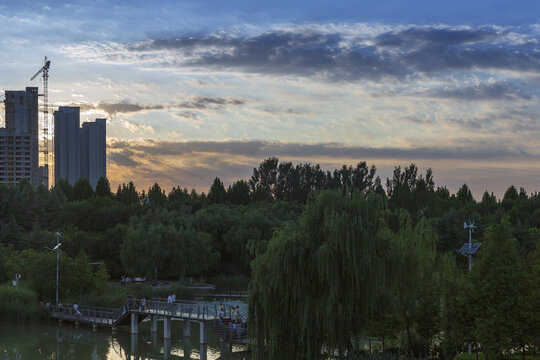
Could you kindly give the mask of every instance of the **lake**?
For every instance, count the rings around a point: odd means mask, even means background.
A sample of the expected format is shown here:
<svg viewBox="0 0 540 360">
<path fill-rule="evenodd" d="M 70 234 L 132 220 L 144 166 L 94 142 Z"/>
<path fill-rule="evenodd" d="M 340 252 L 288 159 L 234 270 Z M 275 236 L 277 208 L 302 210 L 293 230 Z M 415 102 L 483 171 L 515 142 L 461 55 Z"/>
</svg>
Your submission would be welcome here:
<svg viewBox="0 0 540 360">
<path fill-rule="evenodd" d="M 250 360 L 249 354 L 245 346 L 233 346 L 232 351 L 226 344 L 220 345 L 219 337 L 208 328 L 208 345 L 202 348 L 199 344 L 199 331 L 197 323 L 191 322 L 191 338 L 182 339 L 182 321 L 172 321 L 172 339 L 165 341 L 163 337 L 163 323 L 159 321 L 157 333 L 151 334 L 149 322 L 144 322 L 139 325 L 139 335 L 133 335 L 129 334 L 129 327 L 120 327 L 114 335 L 110 328 L 99 328 L 94 332 L 90 326 L 76 326 L 65 322 L 59 325 L 53 321 L 50 325 L 14 326 L 0 325 L 0 360 L 22 359 L 27 360 L 65 360 L 69 359 L 78 360 L 89 359 L 93 360 L 148 359 L 167 359 Z"/>
</svg>

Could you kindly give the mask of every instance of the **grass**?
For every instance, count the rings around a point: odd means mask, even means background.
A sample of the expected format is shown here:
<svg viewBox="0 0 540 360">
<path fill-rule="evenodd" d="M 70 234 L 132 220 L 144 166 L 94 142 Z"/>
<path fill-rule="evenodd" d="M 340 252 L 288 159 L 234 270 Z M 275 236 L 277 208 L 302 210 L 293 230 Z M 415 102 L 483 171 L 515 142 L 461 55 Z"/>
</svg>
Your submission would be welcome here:
<svg viewBox="0 0 540 360">
<path fill-rule="evenodd" d="M 4 285 L 0 285 L 0 322 L 6 324 L 24 324 L 44 322 L 48 319 L 47 311 L 38 302 L 36 293 L 31 289 L 25 286 L 14 287 L 8 283 Z"/>
<path fill-rule="evenodd" d="M 175 294 L 177 301 L 182 300 L 193 300 L 193 293 L 183 285 L 179 284 L 172 284 L 168 287 L 161 287 L 155 288 L 148 284 L 128 284 L 124 286 L 114 283 L 109 283 L 107 289 L 103 295 L 98 295 L 94 294 L 86 296 L 82 299 L 69 299 L 73 302 L 77 301 L 79 304 L 93 306 L 116 308 L 123 305 L 129 295 L 133 297 L 140 298 L 145 297 L 146 299 L 157 298 L 166 298 L 171 292 Z"/>
<path fill-rule="evenodd" d="M 464 353 L 466 354 L 461 354 L 457 355 L 452 359 L 454 360 L 477 360 L 477 356 L 475 353 L 471 354 L 470 354 Z M 512 360 L 522 360 L 522 355 L 521 353 L 518 353 L 514 354 L 510 354 L 505 356 L 505 359 Z M 540 360 L 540 354 L 534 356 L 529 354 L 526 354 L 525 360 Z M 479 353 L 478 356 L 478 360 L 485 360 L 485 356 L 483 353 Z"/>
</svg>

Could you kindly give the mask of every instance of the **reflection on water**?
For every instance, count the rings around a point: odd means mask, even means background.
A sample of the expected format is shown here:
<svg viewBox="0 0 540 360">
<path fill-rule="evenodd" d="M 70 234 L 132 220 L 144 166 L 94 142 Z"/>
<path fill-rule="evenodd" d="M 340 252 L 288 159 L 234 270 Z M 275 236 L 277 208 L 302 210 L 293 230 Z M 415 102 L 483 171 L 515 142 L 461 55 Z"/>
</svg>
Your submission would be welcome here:
<svg viewBox="0 0 540 360">
<path fill-rule="evenodd" d="M 158 333 L 151 333 L 148 321 L 139 325 L 139 335 L 133 335 L 126 332 L 129 328 L 121 329 L 113 334 L 109 328 L 101 328 L 93 332 L 91 327 L 80 326 L 76 327 L 72 324 L 29 326 L 20 327 L 16 326 L 0 326 L 0 360 L 22 359 L 27 360 L 69 360 L 90 359 L 94 360 L 177 359 L 237 360 L 250 359 L 245 347 L 234 346 L 232 352 L 228 345 L 220 343 L 219 338 L 209 329 L 208 334 L 208 345 L 199 345 L 199 337 L 198 324 L 192 323 L 191 336 L 183 338 L 182 333 L 183 328 L 182 322 L 172 321 L 172 339 L 163 340 L 163 326 L 158 326 Z"/>
</svg>

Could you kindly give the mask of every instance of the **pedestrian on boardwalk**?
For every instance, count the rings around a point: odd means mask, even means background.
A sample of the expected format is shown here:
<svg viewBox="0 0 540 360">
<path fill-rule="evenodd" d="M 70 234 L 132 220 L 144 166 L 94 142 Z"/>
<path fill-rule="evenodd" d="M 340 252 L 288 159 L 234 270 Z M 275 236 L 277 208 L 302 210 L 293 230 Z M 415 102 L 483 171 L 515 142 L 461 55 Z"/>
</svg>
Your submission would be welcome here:
<svg viewBox="0 0 540 360">
<path fill-rule="evenodd" d="M 143 295 L 143 297 L 140 302 L 140 307 L 139 311 L 142 311 L 146 310 L 146 299 Z"/>
</svg>

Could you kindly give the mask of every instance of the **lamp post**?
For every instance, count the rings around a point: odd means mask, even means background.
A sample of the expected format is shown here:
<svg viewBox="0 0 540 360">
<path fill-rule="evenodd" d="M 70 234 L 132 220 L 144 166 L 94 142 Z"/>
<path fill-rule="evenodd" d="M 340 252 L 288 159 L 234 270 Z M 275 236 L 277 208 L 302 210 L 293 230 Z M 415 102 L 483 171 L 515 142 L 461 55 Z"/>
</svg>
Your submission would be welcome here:
<svg viewBox="0 0 540 360">
<path fill-rule="evenodd" d="M 56 306 L 58 306 L 59 300 L 59 251 L 61 244 L 59 241 L 61 234 L 59 231 L 56 232 L 57 244 L 53 250 L 56 251 L 57 258 L 56 277 Z"/>
<path fill-rule="evenodd" d="M 58 230 L 56 233 L 57 244 L 53 249 L 46 247 L 45 248 L 51 251 L 56 252 L 57 257 L 56 272 L 56 305 L 58 305 L 59 301 L 59 256 L 60 246 L 62 245 L 59 240 L 61 235 L 62 235 Z"/>
<path fill-rule="evenodd" d="M 467 224 L 465 221 L 464 225 L 464 229 L 468 228 L 469 232 L 469 238 L 468 249 L 465 251 L 466 255 L 468 257 L 469 273 L 472 269 L 472 265 L 473 255 L 474 254 L 472 244 L 472 231 L 473 233 L 475 227 L 474 222 Z M 468 345 L 468 353 L 471 354 L 472 352 L 472 345 L 470 342 Z"/>
</svg>

